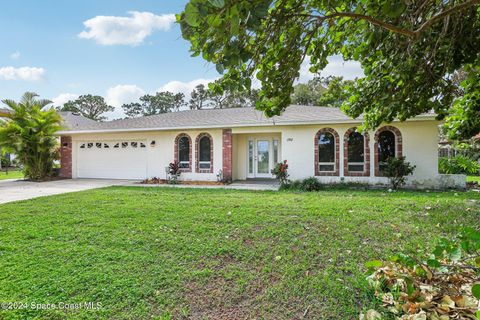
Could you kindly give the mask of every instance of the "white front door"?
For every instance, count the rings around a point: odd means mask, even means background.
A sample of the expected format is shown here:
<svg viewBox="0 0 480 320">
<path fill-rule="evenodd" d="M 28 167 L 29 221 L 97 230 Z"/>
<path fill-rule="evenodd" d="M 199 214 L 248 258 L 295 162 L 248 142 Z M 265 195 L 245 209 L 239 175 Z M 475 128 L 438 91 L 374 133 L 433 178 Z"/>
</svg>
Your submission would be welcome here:
<svg viewBox="0 0 480 320">
<path fill-rule="evenodd" d="M 275 159 L 274 158 L 275 154 L 278 157 L 278 140 L 274 139 L 264 138 L 252 139 L 254 138 L 248 140 L 248 144 L 247 175 L 248 178 L 272 178 L 271 170 L 274 164 Z M 277 150 L 274 150 L 275 147 Z"/>
</svg>

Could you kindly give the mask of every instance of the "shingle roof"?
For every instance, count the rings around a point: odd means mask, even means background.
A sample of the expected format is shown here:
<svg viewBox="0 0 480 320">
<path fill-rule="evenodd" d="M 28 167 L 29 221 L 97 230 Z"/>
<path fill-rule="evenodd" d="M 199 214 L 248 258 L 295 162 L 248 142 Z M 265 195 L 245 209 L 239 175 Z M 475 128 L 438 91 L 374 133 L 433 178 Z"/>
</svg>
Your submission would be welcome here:
<svg viewBox="0 0 480 320">
<path fill-rule="evenodd" d="M 66 112 L 62 111 L 57 113 L 62 117 L 63 121 L 63 125 L 66 129 L 71 130 L 81 130 L 86 127 L 90 126 L 94 126 L 98 123 L 95 121 L 82 116 L 74 114 L 71 112 Z"/>
<path fill-rule="evenodd" d="M 77 126 L 71 131 L 135 131 L 179 129 L 210 128 L 275 125 L 330 123 L 334 123 L 351 122 L 355 121 L 336 108 L 293 105 L 288 107 L 282 115 L 268 118 L 260 111 L 253 108 L 208 109 L 202 110 L 189 110 L 162 114 L 138 118 L 117 120 L 105 122 L 95 122 Z M 356 122 L 362 121 L 359 117 Z"/>
</svg>

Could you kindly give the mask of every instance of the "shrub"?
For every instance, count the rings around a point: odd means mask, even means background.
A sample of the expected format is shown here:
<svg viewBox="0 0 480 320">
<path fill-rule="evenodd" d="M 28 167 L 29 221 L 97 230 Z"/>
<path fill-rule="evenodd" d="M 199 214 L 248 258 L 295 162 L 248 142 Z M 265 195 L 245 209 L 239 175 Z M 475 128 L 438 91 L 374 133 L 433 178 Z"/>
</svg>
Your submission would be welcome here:
<svg viewBox="0 0 480 320">
<path fill-rule="evenodd" d="M 287 185 L 289 181 L 288 178 L 289 174 L 288 173 L 288 165 L 287 160 L 285 160 L 281 163 L 277 163 L 274 168 L 274 169 L 271 170 L 271 173 L 280 181 L 280 185 L 282 186 Z"/>
<path fill-rule="evenodd" d="M 168 183 L 172 184 L 176 184 L 178 183 L 178 179 L 181 173 L 181 170 L 180 165 L 178 161 L 174 161 L 169 164 L 169 172 L 170 178 L 168 182 Z"/>
<path fill-rule="evenodd" d="M 412 174 L 414 171 L 416 166 L 412 165 L 408 162 L 405 161 L 405 157 L 392 157 L 387 160 L 387 164 L 385 169 L 383 172 L 389 179 L 393 189 L 397 189 L 405 184 L 405 177 Z"/>
<path fill-rule="evenodd" d="M 318 181 L 318 179 L 314 177 L 311 177 L 306 179 L 302 180 L 289 181 L 289 182 L 283 185 L 281 185 L 280 189 L 282 190 L 307 191 L 305 192 L 318 191 L 323 189 L 323 188 L 322 184 Z"/>
<path fill-rule="evenodd" d="M 471 228 L 465 228 L 461 236 L 454 240 L 441 239 L 432 252 L 424 257 L 414 257 L 399 253 L 387 261 L 374 260 L 366 263 L 369 275 L 367 279 L 371 289 L 375 290 L 375 296 L 383 306 L 382 311 L 387 314 L 393 315 L 397 319 L 475 319 L 475 315 L 479 316 L 478 305 L 480 297 L 480 283 L 478 283 L 478 268 L 480 264 L 480 232 Z"/>
<path fill-rule="evenodd" d="M 454 156 L 456 157 L 448 158 L 444 157 L 439 159 L 439 169 L 440 173 L 451 174 L 478 174 L 480 169 L 480 165 L 478 162 L 471 159 L 465 156 L 461 155 Z"/>
</svg>

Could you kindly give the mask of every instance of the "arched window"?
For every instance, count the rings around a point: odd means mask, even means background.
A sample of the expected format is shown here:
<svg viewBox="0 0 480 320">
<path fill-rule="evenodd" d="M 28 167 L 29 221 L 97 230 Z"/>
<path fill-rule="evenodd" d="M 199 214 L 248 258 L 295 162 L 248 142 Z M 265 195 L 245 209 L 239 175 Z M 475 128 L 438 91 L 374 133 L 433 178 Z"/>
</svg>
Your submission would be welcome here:
<svg viewBox="0 0 480 320">
<path fill-rule="evenodd" d="M 213 172 L 213 142 L 211 136 L 207 133 L 202 133 L 197 136 L 196 143 L 197 156 L 196 159 L 196 171 L 202 173 L 209 173 Z"/>
<path fill-rule="evenodd" d="M 315 175 L 334 176 L 339 174 L 339 137 L 336 131 L 330 128 L 324 128 L 319 131 L 315 137 Z"/>
<path fill-rule="evenodd" d="M 180 169 L 184 172 L 191 172 L 191 140 L 189 136 L 185 134 L 181 134 L 176 138 L 175 149 L 175 161 L 178 161 Z"/>
<path fill-rule="evenodd" d="M 379 129 L 378 130 L 375 135 L 375 172 L 376 176 L 382 176 L 387 163 L 387 159 L 394 157 L 402 157 L 402 140 L 400 131 L 396 127 L 390 126 L 386 126 Z"/>
<path fill-rule="evenodd" d="M 351 128 L 346 132 L 344 142 L 344 158 L 344 167 L 345 175 L 356 176 L 370 176 L 370 156 L 369 149 L 368 145 L 369 141 L 368 133 L 363 134 L 357 131 L 356 128 Z"/>
</svg>

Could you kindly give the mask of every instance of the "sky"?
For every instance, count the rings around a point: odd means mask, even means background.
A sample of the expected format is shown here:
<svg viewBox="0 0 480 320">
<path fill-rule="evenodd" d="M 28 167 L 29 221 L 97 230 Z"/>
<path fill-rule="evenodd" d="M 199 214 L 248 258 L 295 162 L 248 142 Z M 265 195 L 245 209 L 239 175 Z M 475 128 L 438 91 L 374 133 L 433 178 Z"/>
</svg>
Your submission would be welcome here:
<svg viewBox="0 0 480 320">
<path fill-rule="evenodd" d="M 184 92 L 187 97 L 195 86 L 201 83 L 205 84 L 219 77 L 213 65 L 198 57 L 190 57 L 189 43 L 182 38 L 179 26 L 175 22 L 174 14 L 181 12 L 187 0 L 18 0 L 12 1 L 0 0 L 0 95 L 0 99 L 19 99 L 24 92 L 31 91 L 60 105 L 83 94 L 92 94 L 104 96 L 107 103 L 116 107 L 115 111 L 107 116 L 111 119 L 124 116 L 120 107 L 123 103 L 136 102 L 141 95 L 161 91 Z M 354 61 L 345 61 L 335 55 L 321 75 L 338 75 L 351 79 L 362 75 L 361 67 Z M 304 82 L 314 77 L 308 71 L 308 63 L 303 63 L 299 82 Z"/>
</svg>

